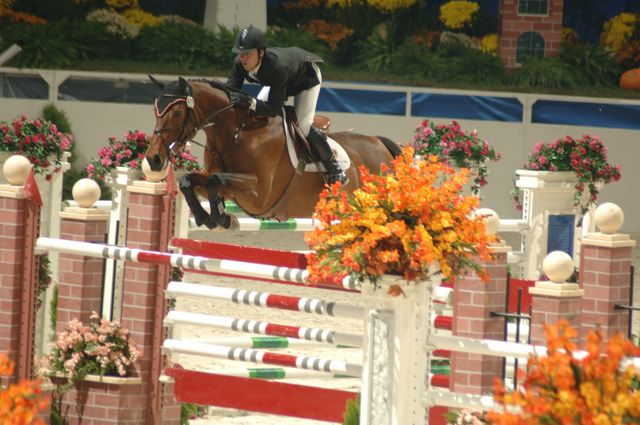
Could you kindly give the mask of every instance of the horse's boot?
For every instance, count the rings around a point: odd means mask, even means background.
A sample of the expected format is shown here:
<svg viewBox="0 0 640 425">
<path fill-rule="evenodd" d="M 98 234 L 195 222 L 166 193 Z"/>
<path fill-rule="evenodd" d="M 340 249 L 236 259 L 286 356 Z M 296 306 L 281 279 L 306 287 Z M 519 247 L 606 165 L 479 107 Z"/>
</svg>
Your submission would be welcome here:
<svg viewBox="0 0 640 425">
<path fill-rule="evenodd" d="M 198 227 L 204 224 L 211 229 L 210 220 L 210 216 L 204 209 L 200 203 L 194 191 L 189 175 L 183 175 L 179 181 L 179 187 L 184 196 L 187 203 L 194 217 L 196 224 Z"/>
<path fill-rule="evenodd" d="M 315 127 L 311 126 L 309 131 L 308 138 L 313 145 L 318 155 L 319 159 L 324 165 L 327 171 L 327 174 L 325 178 L 326 182 L 330 185 L 338 181 L 345 185 L 347 184 L 349 180 L 347 175 L 339 166 L 328 143 L 326 134 L 316 129 Z"/>
</svg>

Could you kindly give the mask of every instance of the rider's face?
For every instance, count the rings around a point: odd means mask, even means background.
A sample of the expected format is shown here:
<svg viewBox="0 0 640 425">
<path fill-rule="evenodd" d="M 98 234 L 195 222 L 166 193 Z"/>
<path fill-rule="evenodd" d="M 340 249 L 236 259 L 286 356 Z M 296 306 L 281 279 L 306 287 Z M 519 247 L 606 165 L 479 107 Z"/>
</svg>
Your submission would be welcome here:
<svg viewBox="0 0 640 425">
<path fill-rule="evenodd" d="M 260 58 L 259 50 L 256 49 L 246 53 L 240 53 L 239 55 L 240 61 L 242 65 L 247 72 L 253 71 L 259 64 Z"/>
</svg>

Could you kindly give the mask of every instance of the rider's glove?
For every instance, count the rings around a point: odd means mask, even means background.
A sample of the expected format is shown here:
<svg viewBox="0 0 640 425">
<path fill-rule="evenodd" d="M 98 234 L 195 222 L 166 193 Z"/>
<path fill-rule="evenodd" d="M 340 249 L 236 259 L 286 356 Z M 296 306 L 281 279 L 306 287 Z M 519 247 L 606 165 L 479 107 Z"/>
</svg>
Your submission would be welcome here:
<svg viewBox="0 0 640 425">
<path fill-rule="evenodd" d="M 245 107 L 243 108 L 249 107 L 252 103 L 253 98 L 249 95 L 243 92 L 237 91 L 239 92 L 231 92 L 229 96 L 231 103 L 236 107 Z"/>
</svg>

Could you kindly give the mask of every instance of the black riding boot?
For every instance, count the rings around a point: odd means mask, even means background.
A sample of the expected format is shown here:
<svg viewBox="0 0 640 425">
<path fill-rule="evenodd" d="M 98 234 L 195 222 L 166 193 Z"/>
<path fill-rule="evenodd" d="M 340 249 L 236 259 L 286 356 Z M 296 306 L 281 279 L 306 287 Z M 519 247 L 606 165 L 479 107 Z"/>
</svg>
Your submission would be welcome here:
<svg viewBox="0 0 640 425">
<path fill-rule="evenodd" d="M 327 184 L 331 185 L 337 181 L 339 181 L 345 186 L 348 182 L 348 177 L 344 171 L 339 166 L 332 152 L 326 136 L 324 133 L 311 126 L 308 136 L 309 141 L 312 143 L 319 158 L 318 158 L 324 165 L 327 171 L 326 180 Z"/>
</svg>

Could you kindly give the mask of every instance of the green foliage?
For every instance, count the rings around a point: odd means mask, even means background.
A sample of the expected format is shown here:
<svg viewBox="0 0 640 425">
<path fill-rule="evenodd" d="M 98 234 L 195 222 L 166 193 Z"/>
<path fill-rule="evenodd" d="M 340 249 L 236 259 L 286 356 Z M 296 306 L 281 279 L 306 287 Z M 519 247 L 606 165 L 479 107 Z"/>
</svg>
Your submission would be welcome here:
<svg viewBox="0 0 640 425">
<path fill-rule="evenodd" d="M 71 164 L 71 168 L 63 174 L 63 188 L 62 199 L 73 199 L 72 190 L 74 183 L 87 175 L 74 167 L 76 159 L 75 150 L 76 145 L 74 142 L 69 150 L 71 154 L 68 160 Z M 53 104 L 48 104 L 43 108 L 42 115 L 45 119 L 55 124 L 58 128 L 58 130 L 64 133 L 72 133 L 71 128 L 67 114 L 63 110 L 59 109 Z"/>
<path fill-rule="evenodd" d="M 274 47 L 299 47 L 320 56 L 327 61 L 330 57 L 329 48 L 323 43 L 311 34 L 301 29 L 279 29 L 275 30 L 267 30 L 267 45 Z"/>
<path fill-rule="evenodd" d="M 57 321 L 57 316 L 58 298 L 59 288 L 57 284 L 53 288 L 52 293 L 52 297 L 50 303 L 50 313 L 49 317 L 50 335 L 50 342 L 54 342 L 55 340 Z"/>
<path fill-rule="evenodd" d="M 153 27 L 147 26 L 142 29 L 134 45 L 137 56 L 140 60 L 156 60 L 181 63 L 186 69 L 211 64 L 216 56 L 216 37 L 212 32 L 200 26 L 194 26 L 175 23 L 167 23 Z"/>
<path fill-rule="evenodd" d="M 601 45 L 589 44 L 568 44 L 561 46 L 560 58 L 565 64 L 573 69 L 579 85 L 602 87 L 609 87 L 616 84 L 620 73 L 620 68 L 616 63 L 612 54 L 606 50 Z"/>
<path fill-rule="evenodd" d="M 70 38 L 70 24 L 66 21 L 59 21 L 43 25 L 35 25 L 17 24 L 9 26 L 2 34 L 3 47 L 5 48 L 15 43 L 22 47 L 22 52 L 9 62 L 12 66 L 49 69 L 62 68 L 70 65 L 78 56 L 78 51 L 77 47 Z"/>
<path fill-rule="evenodd" d="M 67 114 L 63 110 L 59 109 L 53 104 L 49 104 L 44 106 L 42 112 L 42 116 L 47 120 L 57 125 L 58 130 L 64 133 L 72 133 L 71 128 Z M 71 151 L 73 151 L 74 147 L 72 144 Z"/>
<path fill-rule="evenodd" d="M 389 71 L 396 75 L 411 78 L 422 78 L 427 76 L 435 56 L 426 45 L 418 44 L 412 41 L 408 41 L 400 46 L 393 54 L 390 63 Z"/>
<path fill-rule="evenodd" d="M 117 58 L 119 54 L 116 49 L 116 37 L 108 33 L 106 25 L 104 23 L 93 21 L 77 21 L 73 23 L 73 30 L 69 34 L 69 40 L 75 46 L 76 52 L 76 59 L 83 60 L 87 60 L 111 58 Z"/>
<path fill-rule="evenodd" d="M 480 49 L 466 47 L 460 44 L 448 44 L 439 48 L 437 52 L 441 59 L 435 64 L 438 66 L 434 68 L 432 75 L 442 80 L 448 80 L 452 82 L 457 82 L 478 84 L 504 84 L 508 79 L 507 72 L 503 64 L 499 58 L 481 51 Z"/>
<path fill-rule="evenodd" d="M 346 407 L 343 421 L 343 425 L 359 425 L 360 403 L 360 396 L 359 394 L 355 401 L 351 400 L 348 401 Z"/>
<path fill-rule="evenodd" d="M 180 420 L 180 425 L 189 425 L 189 420 L 192 419 L 203 416 L 206 410 L 206 407 L 190 403 L 181 403 Z"/>
<path fill-rule="evenodd" d="M 514 80 L 515 86 L 526 89 L 535 88 L 553 89 L 568 88 L 574 89 L 578 87 L 578 80 L 576 75 L 579 71 L 572 68 L 558 58 L 540 58 L 529 55 L 524 61 L 521 67 L 515 75 Z"/>
<path fill-rule="evenodd" d="M 232 66 L 236 55 L 232 52 L 232 48 L 235 42 L 236 33 L 240 30 L 237 28 L 231 29 L 221 26 L 220 25 L 216 34 L 216 45 L 217 47 L 214 58 L 214 66 L 225 69 L 230 69 Z"/>
<path fill-rule="evenodd" d="M 360 57 L 360 61 L 368 71 L 375 72 L 379 72 L 388 69 L 392 62 L 393 48 L 393 44 L 389 38 L 385 37 L 378 31 L 376 31 L 363 42 L 362 45 Z"/>
</svg>

